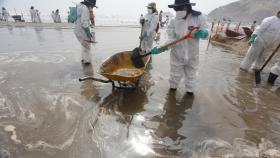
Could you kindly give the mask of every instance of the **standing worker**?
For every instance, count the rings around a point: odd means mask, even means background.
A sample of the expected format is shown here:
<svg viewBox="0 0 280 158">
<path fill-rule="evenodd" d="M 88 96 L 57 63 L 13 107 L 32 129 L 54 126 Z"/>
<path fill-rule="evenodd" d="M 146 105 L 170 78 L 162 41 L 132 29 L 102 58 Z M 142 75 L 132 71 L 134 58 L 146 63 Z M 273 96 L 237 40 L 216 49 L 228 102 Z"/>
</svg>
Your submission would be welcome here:
<svg viewBox="0 0 280 158">
<path fill-rule="evenodd" d="M 263 64 L 268 53 L 272 51 L 272 49 L 276 48 L 280 41 L 280 11 L 279 11 L 276 16 L 269 17 L 263 20 L 262 24 L 254 31 L 249 42 L 251 45 L 246 55 L 241 64 L 240 68 L 245 71 L 249 71 L 253 64 L 254 62 L 254 66 L 253 69 L 256 70 L 260 69 L 261 65 L 262 64 Z"/>
<path fill-rule="evenodd" d="M 170 41 L 174 41 L 176 39 L 184 36 L 189 33 L 190 30 L 194 27 L 198 27 L 199 29 L 193 32 L 193 39 L 188 39 L 177 44 L 171 48 L 170 59 L 170 77 L 169 81 L 170 85 L 170 91 L 176 91 L 182 78 L 185 77 L 185 83 L 187 94 L 192 97 L 194 94 L 196 79 L 199 63 L 199 40 L 208 38 L 208 25 L 205 18 L 201 12 L 193 10 L 192 7 L 196 3 L 192 3 L 188 0 L 175 0 L 175 4 L 170 5 L 167 7 L 172 8 L 176 11 L 176 15 L 175 19 L 172 19 L 167 29 L 168 37 Z M 152 54 L 157 54 L 164 51 L 156 47 L 152 49 Z"/>
<path fill-rule="evenodd" d="M 257 23 L 257 21 L 253 21 L 253 24 L 251 25 L 251 29 L 254 33 Z"/>
<path fill-rule="evenodd" d="M 142 36 L 139 38 L 142 38 L 142 45 L 141 47 L 142 51 L 147 53 L 151 51 L 153 44 L 154 39 L 155 39 L 158 29 L 159 25 L 159 17 L 158 12 L 156 8 L 156 3 L 153 2 L 148 4 L 147 9 L 148 13 L 144 16 L 145 22 L 144 20 L 143 32 Z"/>
<path fill-rule="evenodd" d="M 3 15 L 1 11 L 0 16 L 0 21 L 3 21 Z"/>
<path fill-rule="evenodd" d="M 163 26 L 163 11 L 161 9 L 159 16 L 159 22 L 162 28 Z"/>
<path fill-rule="evenodd" d="M 92 58 L 91 51 L 91 45 L 89 41 L 92 41 L 92 37 L 93 37 L 90 30 L 90 23 L 91 23 L 90 19 L 89 8 L 93 8 L 94 6 L 94 1 L 96 0 L 85 0 L 78 5 L 77 6 L 77 17 L 75 29 L 75 34 L 82 46 L 82 63 L 87 64 L 91 64 L 91 56 Z"/>
<path fill-rule="evenodd" d="M 55 23 L 56 23 L 56 19 L 54 18 L 56 18 L 55 13 L 56 12 L 52 11 L 51 16 L 54 22 Z"/>
<path fill-rule="evenodd" d="M 34 10 L 34 6 L 31 6 L 30 10 L 31 20 L 32 23 L 36 23 L 36 13 L 37 15 L 35 8 Z"/>
<path fill-rule="evenodd" d="M 228 22 L 226 28 L 226 29 L 230 29 L 231 21 L 232 20 L 228 20 Z"/>
<path fill-rule="evenodd" d="M 2 7 L 2 12 L 3 20 L 7 22 L 8 22 L 8 21 L 9 15 L 10 17 L 8 10 L 7 12 L 6 8 Z"/>
<path fill-rule="evenodd" d="M 55 22 L 57 23 L 61 23 L 61 18 L 59 13 L 59 9 L 58 8 L 55 12 Z"/>
<path fill-rule="evenodd" d="M 36 13 L 35 15 L 36 15 L 35 17 L 36 21 L 35 19 L 36 23 L 42 23 L 42 20 L 41 19 L 39 10 L 36 9 L 36 11 L 35 9 Z"/>
</svg>

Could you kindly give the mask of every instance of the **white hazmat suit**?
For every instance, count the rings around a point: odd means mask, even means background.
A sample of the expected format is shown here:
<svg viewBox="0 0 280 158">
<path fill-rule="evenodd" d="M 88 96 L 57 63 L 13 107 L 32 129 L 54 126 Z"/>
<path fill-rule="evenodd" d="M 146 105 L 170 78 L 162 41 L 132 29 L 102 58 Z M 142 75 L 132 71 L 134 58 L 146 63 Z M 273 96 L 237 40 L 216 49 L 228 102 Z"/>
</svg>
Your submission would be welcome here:
<svg viewBox="0 0 280 158">
<path fill-rule="evenodd" d="M 2 13 L 4 21 L 8 21 L 9 17 L 9 14 L 7 10 L 3 10 L 2 8 Z"/>
<path fill-rule="evenodd" d="M 52 18 L 55 24 L 56 21 L 56 16 L 54 12 L 52 12 L 51 15 Z"/>
<path fill-rule="evenodd" d="M 31 22 L 36 23 L 37 15 L 37 13 L 35 9 L 30 9 L 31 21 Z"/>
<path fill-rule="evenodd" d="M 90 27 L 90 19 L 89 10 L 87 6 L 83 4 L 79 4 L 78 6 L 77 4 L 77 19 L 75 29 L 75 34 L 80 43 L 81 43 L 82 47 L 82 62 L 85 63 L 91 63 L 91 57 L 92 59 L 91 50 L 91 44 L 84 40 L 92 40 L 88 38 L 86 33 L 84 29 Z"/>
<path fill-rule="evenodd" d="M 152 48 L 154 39 L 155 39 L 157 31 L 156 33 L 156 31 L 159 21 L 159 17 L 158 13 L 154 12 L 156 13 L 149 13 L 144 16 L 145 22 L 143 28 L 143 33 L 145 33 L 146 31 L 147 36 L 142 41 L 141 49 L 146 52 L 150 52 Z"/>
<path fill-rule="evenodd" d="M 37 23 L 42 23 L 40 15 L 40 13 L 37 9 L 36 11 L 36 15 L 35 18 L 36 16 L 35 21 Z"/>
<path fill-rule="evenodd" d="M 280 19 L 276 16 L 272 16 L 274 17 L 269 17 L 263 20 L 262 24 L 255 30 L 253 34 L 257 35 L 257 37 L 254 43 L 252 44 L 247 53 L 241 64 L 240 68 L 244 70 L 248 71 L 252 67 L 253 63 L 254 65 L 253 69 L 260 69 L 266 58 L 269 53 L 273 51 L 273 49 L 277 47 L 277 46 L 280 42 Z"/>
<path fill-rule="evenodd" d="M 199 39 L 188 39 L 177 44 L 171 48 L 170 59 L 170 68 L 171 66 L 169 84 L 170 82 L 170 88 L 177 89 L 180 82 L 183 76 L 185 77 L 185 84 L 187 92 L 193 92 L 195 87 L 197 72 L 199 64 Z M 208 30 L 208 25 L 205 17 L 201 15 L 197 16 L 192 15 L 188 15 L 187 19 L 184 19 L 186 12 L 176 12 L 176 16 L 175 19 L 172 19 L 167 29 L 169 41 L 172 41 L 185 35 L 189 33 L 189 27 L 199 27 L 200 30 Z"/>
</svg>

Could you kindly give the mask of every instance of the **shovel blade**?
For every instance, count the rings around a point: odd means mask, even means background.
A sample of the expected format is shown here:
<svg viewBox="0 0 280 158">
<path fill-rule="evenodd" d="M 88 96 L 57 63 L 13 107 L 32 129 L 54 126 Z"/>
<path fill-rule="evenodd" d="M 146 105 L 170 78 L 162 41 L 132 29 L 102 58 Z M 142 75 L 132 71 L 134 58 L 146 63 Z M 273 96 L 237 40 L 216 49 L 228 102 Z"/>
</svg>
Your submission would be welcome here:
<svg viewBox="0 0 280 158">
<path fill-rule="evenodd" d="M 137 68 L 141 68 L 145 67 L 145 65 L 142 59 L 141 53 L 140 55 L 141 50 L 140 48 L 136 48 L 132 51 L 131 58 L 132 64 Z"/>
</svg>

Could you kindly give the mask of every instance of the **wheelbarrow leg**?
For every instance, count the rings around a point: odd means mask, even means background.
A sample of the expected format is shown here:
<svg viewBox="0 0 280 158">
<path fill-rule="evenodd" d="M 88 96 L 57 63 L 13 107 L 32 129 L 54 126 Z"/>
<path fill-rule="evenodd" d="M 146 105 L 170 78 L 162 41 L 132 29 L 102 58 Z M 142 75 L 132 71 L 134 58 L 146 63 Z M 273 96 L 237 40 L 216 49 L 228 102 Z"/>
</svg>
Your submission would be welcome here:
<svg viewBox="0 0 280 158">
<path fill-rule="evenodd" d="M 114 84 L 115 83 L 111 80 L 105 80 L 92 77 L 86 77 L 82 78 L 79 78 L 79 80 L 80 82 L 88 80 L 91 80 L 103 83 L 112 83 L 113 86 Z"/>
</svg>

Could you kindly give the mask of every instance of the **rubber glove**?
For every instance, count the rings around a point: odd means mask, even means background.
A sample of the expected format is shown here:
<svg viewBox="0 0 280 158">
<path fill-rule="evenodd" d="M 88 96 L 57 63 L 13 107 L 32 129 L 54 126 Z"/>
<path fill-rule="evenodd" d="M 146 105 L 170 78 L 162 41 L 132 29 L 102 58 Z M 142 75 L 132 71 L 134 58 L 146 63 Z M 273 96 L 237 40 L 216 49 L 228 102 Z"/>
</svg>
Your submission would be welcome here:
<svg viewBox="0 0 280 158">
<path fill-rule="evenodd" d="M 88 38 L 91 39 L 93 37 L 89 28 L 87 27 L 88 28 L 84 28 L 84 30 Z"/>
<path fill-rule="evenodd" d="M 145 37 L 146 39 L 148 35 L 146 31 L 145 31 L 140 38 L 142 41 Z"/>
<path fill-rule="evenodd" d="M 152 55 L 160 54 L 161 53 L 169 49 L 167 48 L 160 48 L 154 47 L 151 52 Z"/>
<path fill-rule="evenodd" d="M 249 42 L 250 44 L 255 43 L 257 36 L 256 34 L 252 34 L 250 39 Z"/>
<path fill-rule="evenodd" d="M 146 31 L 143 33 L 143 38 L 147 38 L 148 34 Z"/>
<path fill-rule="evenodd" d="M 196 32 L 195 30 L 194 37 L 198 39 L 200 38 L 204 39 L 208 37 L 208 31 L 206 30 L 197 30 Z"/>
<path fill-rule="evenodd" d="M 180 37 L 180 35 L 175 33 L 174 37 L 177 39 L 181 38 Z"/>
</svg>

